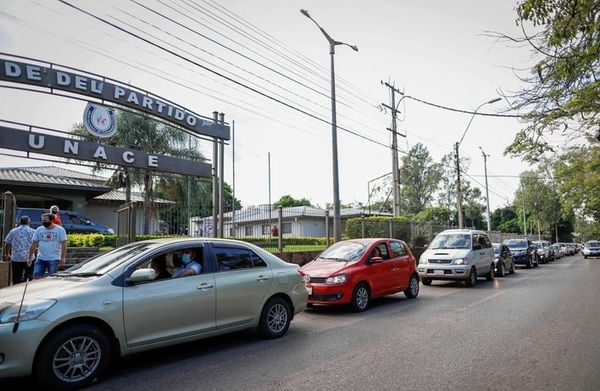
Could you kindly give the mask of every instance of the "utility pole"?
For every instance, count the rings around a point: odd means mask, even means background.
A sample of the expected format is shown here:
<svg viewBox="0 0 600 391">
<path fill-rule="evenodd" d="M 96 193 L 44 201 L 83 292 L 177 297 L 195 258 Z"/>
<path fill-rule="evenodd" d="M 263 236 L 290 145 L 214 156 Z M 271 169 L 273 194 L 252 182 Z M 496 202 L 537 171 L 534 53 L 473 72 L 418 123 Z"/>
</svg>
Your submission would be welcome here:
<svg viewBox="0 0 600 391">
<path fill-rule="evenodd" d="M 480 147 L 479 147 L 482 153 L 484 161 L 485 180 L 486 196 L 486 211 L 487 227 L 488 235 L 490 235 L 491 229 L 490 209 L 489 202 L 488 178 L 487 171 L 487 157 L 490 155 L 487 155 L 480 146 Z"/>
<path fill-rule="evenodd" d="M 396 100 L 395 98 L 396 94 L 405 95 L 394 86 L 382 81 L 380 82 L 391 90 L 391 107 L 385 104 L 381 105 L 390 109 L 392 114 L 392 125 L 391 129 L 387 128 L 392 132 L 392 144 L 391 148 L 392 152 L 392 171 L 393 193 L 393 216 L 396 217 L 400 216 L 399 172 L 398 151 L 397 134 L 397 115 Z M 401 98 L 398 104 L 403 99 Z"/>
<path fill-rule="evenodd" d="M 455 158 L 456 162 L 457 182 L 456 184 L 457 188 L 457 201 L 458 223 L 458 228 L 463 228 L 463 224 L 462 201 L 462 195 L 460 175 L 460 169 L 459 146 L 458 141 L 455 145 Z"/>
</svg>

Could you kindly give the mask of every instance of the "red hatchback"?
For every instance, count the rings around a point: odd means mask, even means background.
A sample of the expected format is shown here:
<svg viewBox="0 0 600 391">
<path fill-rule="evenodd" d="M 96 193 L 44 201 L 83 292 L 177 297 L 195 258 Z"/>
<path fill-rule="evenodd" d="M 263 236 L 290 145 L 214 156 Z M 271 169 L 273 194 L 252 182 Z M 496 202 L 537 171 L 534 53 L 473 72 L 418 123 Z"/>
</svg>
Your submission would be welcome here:
<svg viewBox="0 0 600 391">
<path fill-rule="evenodd" d="M 309 294 L 308 299 L 309 306 L 317 304 L 321 305 L 350 305 L 355 312 L 365 311 L 372 299 L 403 291 L 407 298 L 416 298 L 419 292 L 419 278 L 416 269 L 416 261 L 409 248 L 405 242 L 396 239 L 376 238 L 364 238 L 341 241 L 334 244 L 325 250 L 313 260 L 300 268 Z"/>
</svg>

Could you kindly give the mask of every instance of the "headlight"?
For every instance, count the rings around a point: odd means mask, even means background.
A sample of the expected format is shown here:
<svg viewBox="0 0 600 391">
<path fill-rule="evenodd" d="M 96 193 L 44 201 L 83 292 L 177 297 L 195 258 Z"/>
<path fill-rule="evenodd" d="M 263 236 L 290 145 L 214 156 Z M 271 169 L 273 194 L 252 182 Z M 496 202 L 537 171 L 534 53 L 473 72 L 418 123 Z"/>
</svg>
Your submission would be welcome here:
<svg viewBox="0 0 600 391">
<path fill-rule="evenodd" d="M 422 258 L 419 260 L 419 264 L 428 264 L 428 260 L 426 258 Z"/>
<path fill-rule="evenodd" d="M 455 259 L 454 262 L 455 265 L 467 265 L 468 263 L 468 259 L 466 258 L 457 258 L 459 259 Z"/>
<path fill-rule="evenodd" d="M 325 284 L 330 285 L 338 284 L 342 284 L 346 282 L 348 276 L 346 275 L 340 275 L 338 276 L 330 277 L 325 280 Z"/>
<path fill-rule="evenodd" d="M 108 234 L 113 234 L 115 233 L 113 228 L 109 228 L 106 230 L 110 233 Z"/>
<path fill-rule="evenodd" d="M 21 311 L 18 320 L 21 321 L 31 320 L 35 319 L 56 303 L 56 300 L 32 300 L 23 302 L 22 307 L 20 303 L 10 305 L 0 312 L 0 324 L 13 323 L 17 320 L 19 309 L 21 306 Z"/>
</svg>

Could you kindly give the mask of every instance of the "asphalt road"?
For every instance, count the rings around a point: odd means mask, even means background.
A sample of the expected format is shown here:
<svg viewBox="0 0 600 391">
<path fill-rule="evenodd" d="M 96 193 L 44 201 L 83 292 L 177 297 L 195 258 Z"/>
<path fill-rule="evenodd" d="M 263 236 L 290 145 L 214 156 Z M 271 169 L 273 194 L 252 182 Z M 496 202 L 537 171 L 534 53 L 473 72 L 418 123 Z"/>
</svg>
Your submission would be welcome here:
<svg viewBox="0 0 600 391">
<path fill-rule="evenodd" d="M 410 300 L 399 294 L 375 301 L 367 312 L 356 314 L 337 308 L 316 308 L 305 311 L 294 320 L 286 336 L 266 342 L 250 331 L 125 358 L 102 381 L 85 390 L 93 391 L 174 390 L 180 391 L 219 390 L 488 390 L 598 391 L 600 385 L 600 259 L 588 259 L 575 255 L 532 269 L 517 268 L 517 273 L 490 282 L 480 279 L 474 288 L 466 288 L 459 283 L 434 281 L 432 286 L 422 286 L 418 299 Z M 0 382 L 0 388 L 4 391 L 35 386 L 30 380 L 20 379 Z"/>
</svg>

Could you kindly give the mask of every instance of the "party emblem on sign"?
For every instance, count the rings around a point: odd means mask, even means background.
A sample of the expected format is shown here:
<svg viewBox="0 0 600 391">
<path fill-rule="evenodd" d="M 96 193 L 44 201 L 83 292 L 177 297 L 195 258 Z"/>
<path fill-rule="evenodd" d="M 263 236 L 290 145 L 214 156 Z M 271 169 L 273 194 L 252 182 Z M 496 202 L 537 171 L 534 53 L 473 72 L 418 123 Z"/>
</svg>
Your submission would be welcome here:
<svg viewBox="0 0 600 391">
<path fill-rule="evenodd" d="M 116 125 L 116 116 L 113 108 L 107 107 L 92 103 L 88 103 L 85 109 L 83 119 L 84 124 L 88 131 L 93 135 L 102 138 L 107 138 L 113 136 L 117 130 Z"/>
</svg>

